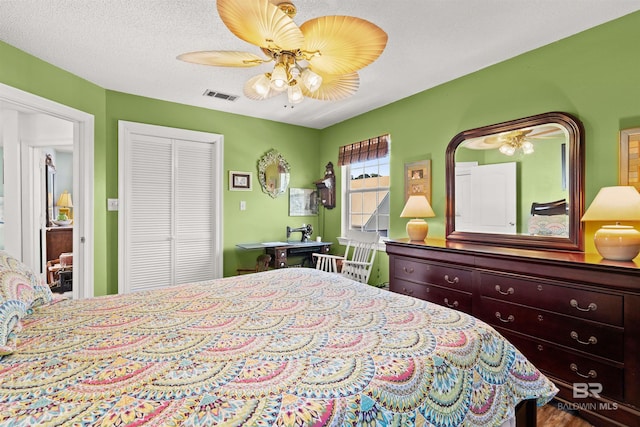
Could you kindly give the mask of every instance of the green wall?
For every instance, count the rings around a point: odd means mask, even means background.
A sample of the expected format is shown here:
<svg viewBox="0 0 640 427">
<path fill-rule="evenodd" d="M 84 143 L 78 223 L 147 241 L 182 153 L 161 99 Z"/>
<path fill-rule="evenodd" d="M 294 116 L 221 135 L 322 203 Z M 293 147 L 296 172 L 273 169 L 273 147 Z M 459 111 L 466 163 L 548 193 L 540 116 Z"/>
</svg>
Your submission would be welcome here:
<svg viewBox="0 0 640 427">
<path fill-rule="evenodd" d="M 322 131 L 321 157 L 323 162 L 336 161 L 338 146 L 385 132 L 391 133 L 391 238 L 405 237 L 405 220 L 398 217 L 403 205 L 403 163 L 424 159 L 432 159 L 432 204 L 437 218 L 429 218 L 430 236 L 443 238 L 445 233 L 445 149 L 450 140 L 461 131 L 546 112 L 559 111 L 571 113 L 583 122 L 585 129 L 585 182 L 587 207 L 601 187 L 618 184 L 618 137 L 620 129 L 640 126 L 640 88 L 638 70 L 640 66 L 637 43 L 640 38 L 640 11 L 519 56 L 327 128 Z M 339 212 L 331 212 L 327 217 L 327 234 L 338 234 L 340 227 Z M 589 238 L 591 224 L 587 224 L 586 251 L 595 251 Z M 342 179 L 338 174 L 338 189 Z"/>
<path fill-rule="evenodd" d="M 618 183 L 618 130 L 640 126 L 640 86 L 638 76 L 640 57 L 635 54 L 640 36 L 640 11 L 630 15 L 412 96 L 322 130 L 316 130 L 109 91 L 0 42 L 0 82 L 95 115 L 95 295 L 115 292 L 117 288 L 117 214 L 106 210 L 105 198 L 117 196 L 117 120 L 126 120 L 219 133 L 225 137 L 224 246 L 224 275 L 234 274 L 236 267 L 252 267 L 256 254 L 236 251 L 235 244 L 248 241 L 283 239 L 286 225 L 312 224 L 318 235 L 333 241 L 340 232 L 340 196 L 336 209 L 322 211 L 318 217 L 289 217 L 287 197 L 273 199 L 261 192 L 256 181 L 252 193 L 226 191 L 228 170 L 253 171 L 255 180 L 256 163 L 261 154 L 272 148 L 281 152 L 291 166 L 291 186 L 311 188 L 313 181 L 323 176 L 325 163 L 332 161 L 337 164 L 338 146 L 385 133 L 391 133 L 391 237 L 403 237 L 406 220 L 398 218 L 403 205 L 403 163 L 426 159 L 432 159 L 432 204 L 437 217 L 429 219 L 431 237 L 443 237 L 445 205 L 444 157 L 446 145 L 459 131 L 550 111 L 564 111 L 576 116 L 584 123 L 586 139 L 586 203 L 590 202 L 600 187 Z M 387 255 L 379 253 L 371 283 L 388 281 Z M 247 200 L 247 211 L 239 211 L 239 200 Z M 340 188 L 342 178 L 338 168 L 336 186 Z"/>
</svg>

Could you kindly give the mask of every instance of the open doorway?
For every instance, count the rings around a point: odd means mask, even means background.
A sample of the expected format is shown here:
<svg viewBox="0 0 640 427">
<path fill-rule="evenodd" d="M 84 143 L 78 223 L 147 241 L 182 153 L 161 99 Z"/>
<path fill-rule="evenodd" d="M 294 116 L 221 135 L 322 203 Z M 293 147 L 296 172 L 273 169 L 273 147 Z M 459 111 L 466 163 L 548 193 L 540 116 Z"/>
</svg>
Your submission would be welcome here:
<svg viewBox="0 0 640 427">
<path fill-rule="evenodd" d="M 70 231 L 72 242 L 73 265 L 72 278 L 74 299 L 93 296 L 93 169 L 94 119 L 91 115 L 0 83 L 0 138 L 2 145 L 4 182 L 2 191 L 3 205 L 4 235 L 2 241 L 5 249 L 19 258 L 36 271 L 43 271 L 46 264 L 46 236 L 47 228 L 45 196 L 48 192 L 45 182 L 45 163 L 46 151 L 57 150 L 62 154 L 65 150 L 72 155 L 65 169 L 71 170 L 71 178 L 66 184 L 67 190 L 73 197 L 73 225 Z M 55 135 L 57 125 L 70 130 L 69 137 L 61 138 Z M 53 131 L 39 129 L 40 122 L 55 123 Z M 61 198 L 54 191 L 51 196 L 54 205 Z M 49 136 L 41 138 L 33 135 L 42 135 L 42 131 Z M 56 215 L 63 206 L 54 209 Z"/>
</svg>

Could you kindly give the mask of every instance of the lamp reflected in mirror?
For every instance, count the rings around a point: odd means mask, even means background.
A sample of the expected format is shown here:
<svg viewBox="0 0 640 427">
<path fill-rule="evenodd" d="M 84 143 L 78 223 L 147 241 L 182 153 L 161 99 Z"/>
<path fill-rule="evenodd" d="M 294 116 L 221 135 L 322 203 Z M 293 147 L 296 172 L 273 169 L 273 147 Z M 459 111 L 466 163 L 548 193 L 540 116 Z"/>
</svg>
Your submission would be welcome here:
<svg viewBox="0 0 640 427">
<path fill-rule="evenodd" d="M 411 195 L 408 199 L 400 216 L 404 218 L 413 218 L 407 223 L 406 228 L 407 233 L 411 241 L 423 241 L 426 239 L 428 232 L 428 225 L 423 218 L 431 217 L 435 217 L 435 214 L 430 205 L 426 197 L 422 195 Z"/>
<path fill-rule="evenodd" d="M 620 224 L 620 221 L 640 221 L 640 194 L 633 186 L 613 186 L 601 188 L 582 218 L 582 222 L 591 221 L 616 222 L 616 225 L 604 225 L 594 234 L 594 242 L 597 250 L 603 258 L 618 261 L 630 261 L 640 254 L 640 232 L 632 226 Z"/>
<path fill-rule="evenodd" d="M 71 220 L 72 218 L 71 213 L 71 209 L 73 206 L 71 195 L 66 189 L 59 197 L 56 205 L 58 208 L 58 220 L 61 221 Z"/>
</svg>

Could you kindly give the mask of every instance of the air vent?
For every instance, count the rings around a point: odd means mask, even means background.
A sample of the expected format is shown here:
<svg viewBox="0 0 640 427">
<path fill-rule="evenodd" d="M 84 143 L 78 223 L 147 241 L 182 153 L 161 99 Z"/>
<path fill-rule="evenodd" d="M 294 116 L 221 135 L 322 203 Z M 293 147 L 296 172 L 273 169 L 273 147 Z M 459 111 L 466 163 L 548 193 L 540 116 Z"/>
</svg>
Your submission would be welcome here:
<svg viewBox="0 0 640 427">
<path fill-rule="evenodd" d="M 232 102 L 238 100 L 239 96 L 227 94 L 211 90 L 206 90 L 202 96 L 206 96 L 220 99 L 230 101 Z"/>
</svg>

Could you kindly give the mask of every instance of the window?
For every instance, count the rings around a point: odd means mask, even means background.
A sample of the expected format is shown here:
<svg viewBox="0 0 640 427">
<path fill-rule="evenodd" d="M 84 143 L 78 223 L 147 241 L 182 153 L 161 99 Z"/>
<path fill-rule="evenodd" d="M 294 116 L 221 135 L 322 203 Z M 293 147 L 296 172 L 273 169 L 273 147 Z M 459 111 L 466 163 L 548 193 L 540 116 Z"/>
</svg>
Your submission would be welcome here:
<svg viewBox="0 0 640 427">
<path fill-rule="evenodd" d="M 389 138 L 387 134 L 367 141 L 366 144 L 358 143 L 350 145 L 361 144 L 368 147 L 369 151 L 363 150 L 358 157 L 352 154 L 358 149 L 346 150 L 341 149 L 341 154 L 345 151 L 351 151 L 351 159 L 342 162 L 343 184 L 343 214 L 342 229 L 344 235 L 346 231 L 351 230 L 378 232 L 381 237 L 388 237 L 390 204 L 389 199 L 390 171 L 390 159 L 388 145 Z M 381 150 L 376 147 L 372 148 L 374 139 L 376 145 L 380 140 L 384 145 Z"/>
</svg>

